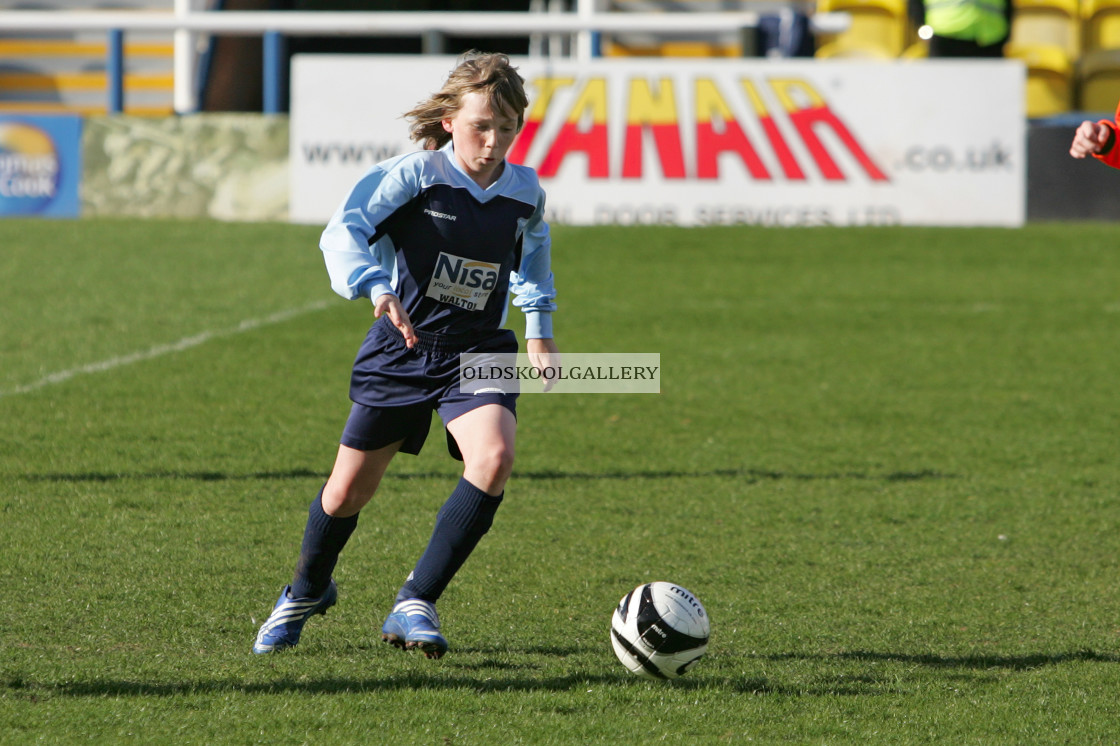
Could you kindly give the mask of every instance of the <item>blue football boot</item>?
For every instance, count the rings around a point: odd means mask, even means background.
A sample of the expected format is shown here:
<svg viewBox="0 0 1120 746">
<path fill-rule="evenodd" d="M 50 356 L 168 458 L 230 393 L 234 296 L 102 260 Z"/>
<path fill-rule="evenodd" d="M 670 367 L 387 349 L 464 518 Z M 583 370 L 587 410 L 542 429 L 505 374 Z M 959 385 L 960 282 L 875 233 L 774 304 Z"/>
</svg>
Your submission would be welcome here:
<svg viewBox="0 0 1120 746">
<path fill-rule="evenodd" d="M 303 626 L 310 617 L 316 614 L 325 614 L 327 609 L 337 603 L 337 587 L 332 578 L 325 593 L 320 598 L 305 598 L 293 599 L 289 597 L 290 585 L 284 588 L 269 617 L 260 628 L 253 647 L 253 652 L 259 654 L 274 652 L 295 646 L 299 641 Z"/>
<path fill-rule="evenodd" d="M 419 649 L 427 658 L 438 659 L 448 651 L 448 642 L 439 632 L 440 624 L 434 604 L 420 599 L 413 598 L 397 602 L 382 627 L 382 639 L 401 649 Z"/>
</svg>

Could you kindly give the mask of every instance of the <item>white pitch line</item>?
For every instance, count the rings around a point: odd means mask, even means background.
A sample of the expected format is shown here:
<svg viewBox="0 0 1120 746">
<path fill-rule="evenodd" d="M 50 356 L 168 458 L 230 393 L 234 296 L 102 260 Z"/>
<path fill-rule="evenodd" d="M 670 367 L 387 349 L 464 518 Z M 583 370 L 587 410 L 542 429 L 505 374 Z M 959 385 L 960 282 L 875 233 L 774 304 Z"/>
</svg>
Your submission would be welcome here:
<svg viewBox="0 0 1120 746">
<path fill-rule="evenodd" d="M 157 345 L 146 350 L 115 357 L 78 367 L 52 373 L 36 381 L 5 391 L 0 391 L 0 397 L 29 393 L 54 384 L 62 383 L 80 375 L 103 372 L 135 363 L 152 359 L 197 347 L 211 340 L 240 334 L 266 326 L 280 323 L 305 314 L 323 309 L 328 306 L 328 301 L 318 301 L 304 306 L 278 312 L 262 318 L 244 320 L 236 326 L 219 330 L 210 330 L 166 344 Z"/>
</svg>

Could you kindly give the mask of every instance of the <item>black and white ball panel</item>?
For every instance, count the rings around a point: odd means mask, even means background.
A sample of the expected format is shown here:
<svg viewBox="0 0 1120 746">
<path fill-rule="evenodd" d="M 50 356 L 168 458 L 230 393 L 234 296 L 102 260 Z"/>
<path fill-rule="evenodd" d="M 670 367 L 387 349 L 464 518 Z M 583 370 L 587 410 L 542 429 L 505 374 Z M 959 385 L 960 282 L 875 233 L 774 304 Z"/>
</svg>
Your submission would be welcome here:
<svg viewBox="0 0 1120 746">
<path fill-rule="evenodd" d="M 709 634 L 709 622 L 704 608 L 691 592 L 672 583 L 656 582 L 640 586 L 622 598 L 612 618 L 612 645 L 618 658 L 634 673 L 652 678 L 674 678 L 684 674 L 706 651 Z"/>
<path fill-rule="evenodd" d="M 705 619 L 702 607 L 689 605 L 686 601 L 696 603 L 691 594 L 674 586 L 666 592 L 659 593 L 655 600 L 653 583 L 641 588 L 636 625 L 641 640 L 648 648 L 664 654 L 672 654 L 706 645 L 708 638 L 707 625 L 700 622 Z"/>
</svg>

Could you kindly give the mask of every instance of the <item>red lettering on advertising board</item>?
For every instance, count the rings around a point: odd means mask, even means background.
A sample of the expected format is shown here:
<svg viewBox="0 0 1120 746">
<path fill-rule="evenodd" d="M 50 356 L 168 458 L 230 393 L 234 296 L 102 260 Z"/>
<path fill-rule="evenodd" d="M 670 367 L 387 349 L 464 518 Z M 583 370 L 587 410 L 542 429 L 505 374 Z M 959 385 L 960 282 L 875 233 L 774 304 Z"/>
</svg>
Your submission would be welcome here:
<svg viewBox="0 0 1120 746">
<path fill-rule="evenodd" d="M 785 176 L 791 180 L 805 180 L 805 175 L 781 133 L 777 123 L 762 98 L 753 82 L 747 79 L 742 79 L 741 84 L 750 101 Z"/>
<path fill-rule="evenodd" d="M 582 90 L 567 119 L 538 168 L 539 175 L 543 178 L 555 176 L 565 158 L 573 152 L 582 152 L 587 155 L 588 178 L 607 178 L 609 174 L 609 145 L 607 123 L 607 81 L 603 78 L 590 78 Z"/>
<path fill-rule="evenodd" d="M 753 178 L 765 180 L 770 179 L 770 175 L 727 103 L 712 80 L 703 78 L 695 80 L 697 163 L 696 177 L 702 179 L 717 179 L 719 175 L 719 155 L 725 152 L 732 152 L 739 155 Z"/>
<path fill-rule="evenodd" d="M 507 160 L 513 163 L 522 164 L 546 116 L 554 95 L 559 88 L 568 87 L 574 84 L 575 79 L 570 77 L 540 78 L 534 81 L 536 95 L 517 139 L 511 149 L 507 154 Z"/>
<path fill-rule="evenodd" d="M 547 129 L 555 134 L 539 143 L 542 154 L 536 169 L 542 178 L 556 177 L 567 156 L 580 153 L 585 157 L 587 179 L 606 179 L 612 176 L 628 179 L 643 179 L 649 159 L 645 149 L 651 140 L 662 175 L 668 179 L 719 179 L 721 166 L 727 167 L 727 155 L 740 162 L 754 180 L 772 180 L 772 175 L 744 124 L 752 123 L 735 112 L 744 103 L 727 98 L 714 79 L 701 77 L 691 81 L 695 120 L 694 151 L 686 153 L 673 78 L 630 78 L 620 160 L 612 160 L 608 107 L 608 78 L 591 76 L 578 82 L 572 77 L 534 79 L 536 95 L 521 132 L 508 157 L 511 162 L 523 163 L 541 133 L 550 108 L 556 109 L 558 90 L 574 87 L 563 123 Z M 800 140 L 802 159 L 807 154 L 825 180 L 846 181 L 848 177 L 820 135 L 828 130 L 835 151 L 837 142 L 873 181 L 890 181 L 849 128 L 807 79 L 768 78 L 768 89 L 747 78 L 740 78 L 740 90 L 755 117 L 756 133 L 760 127 L 768 153 L 788 181 L 806 181 L 807 173 L 790 142 Z M 772 109 L 763 93 L 780 104 Z"/>
<path fill-rule="evenodd" d="M 846 126 L 835 114 L 820 95 L 805 80 L 775 79 L 770 81 L 773 90 L 786 109 L 791 121 L 826 179 L 833 180 L 846 180 L 844 175 L 817 135 L 815 128 L 819 125 L 824 125 L 832 130 L 873 181 L 887 181 L 888 177 L 878 168 Z M 798 103 L 798 98 L 806 102 Z"/>
<path fill-rule="evenodd" d="M 643 136 L 648 130 L 652 135 L 664 177 L 672 179 L 682 179 L 686 177 L 684 158 L 672 78 L 661 78 L 658 82 L 658 93 L 654 94 L 650 87 L 650 81 L 644 78 L 633 78 L 630 82 L 630 92 L 622 169 L 622 178 L 642 178 Z"/>
</svg>

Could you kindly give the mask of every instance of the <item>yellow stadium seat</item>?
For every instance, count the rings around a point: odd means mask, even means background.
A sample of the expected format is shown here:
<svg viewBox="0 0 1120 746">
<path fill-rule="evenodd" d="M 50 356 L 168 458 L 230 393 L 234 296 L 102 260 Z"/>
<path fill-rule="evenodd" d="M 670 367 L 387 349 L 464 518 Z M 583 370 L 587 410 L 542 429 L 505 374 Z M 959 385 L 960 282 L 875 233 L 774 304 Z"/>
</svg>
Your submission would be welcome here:
<svg viewBox="0 0 1120 746">
<path fill-rule="evenodd" d="M 1094 51 L 1100 49 L 1109 49 L 1120 48 L 1120 0 L 1081 0 L 1081 14 L 1084 33 L 1083 51 Z"/>
<path fill-rule="evenodd" d="M 1083 55 L 1079 61 L 1078 71 L 1079 83 L 1079 94 L 1078 109 L 1089 112 L 1098 112 L 1110 114 L 1114 112 L 1120 99 L 1120 48 L 1089 52 Z"/>
<path fill-rule="evenodd" d="M 46 111 L 102 114 L 107 112 L 108 73 L 105 68 L 108 46 L 104 41 L 89 42 L 66 38 L 12 38 L 0 38 L 0 112 Z M 123 82 L 126 114 L 161 116 L 173 113 L 174 78 L 172 69 L 173 47 L 172 42 L 142 41 L 123 44 L 126 66 Z"/>
<path fill-rule="evenodd" d="M 819 35 L 818 57 L 847 55 L 848 51 L 878 48 L 882 54 L 870 54 L 866 56 L 884 56 L 888 58 L 898 57 L 906 46 L 910 24 L 907 14 L 906 0 L 818 0 L 817 9 L 818 13 L 837 12 L 849 13 L 852 24 L 847 30 L 835 35 Z M 832 48 L 832 43 L 838 43 L 840 47 Z"/>
<path fill-rule="evenodd" d="M 1051 116 L 1072 110 L 1074 101 L 1074 81 L 1072 60 L 1062 48 L 1055 45 L 1027 45 L 1010 43 L 1005 46 L 1005 57 L 1023 60 L 1027 68 L 1026 103 L 1027 116 L 1033 118 Z"/>
<path fill-rule="evenodd" d="M 602 56 L 610 57 L 742 57 L 742 46 L 737 44 L 690 40 L 645 41 L 644 43 L 628 43 L 619 39 L 604 39 L 602 43 Z"/>
<path fill-rule="evenodd" d="M 905 60 L 920 60 L 929 58 L 929 46 L 928 41 L 921 40 L 910 43 L 903 51 L 900 57 Z"/>
<path fill-rule="evenodd" d="M 1080 7 L 1078 0 L 1013 0 L 1014 8 L 1010 41 L 1022 45 L 1052 45 L 1060 47 L 1074 60 L 1080 55 L 1082 30 Z"/>
<path fill-rule="evenodd" d="M 859 39 L 847 39 L 841 38 L 819 46 L 814 56 L 819 59 L 876 60 L 889 60 L 894 58 L 885 48 L 877 44 L 867 44 Z"/>
</svg>

